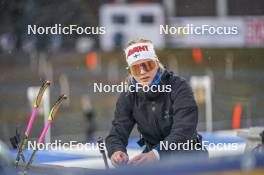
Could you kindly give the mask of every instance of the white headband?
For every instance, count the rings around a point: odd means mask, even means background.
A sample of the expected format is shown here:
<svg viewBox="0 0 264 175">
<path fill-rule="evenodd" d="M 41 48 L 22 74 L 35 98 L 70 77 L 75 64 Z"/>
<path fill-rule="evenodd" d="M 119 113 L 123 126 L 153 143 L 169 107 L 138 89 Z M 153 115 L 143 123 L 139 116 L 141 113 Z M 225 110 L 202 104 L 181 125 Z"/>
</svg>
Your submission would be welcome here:
<svg viewBox="0 0 264 175">
<path fill-rule="evenodd" d="M 135 62 L 139 60 L 149 59 L 154 60 L 158 60 L 157 56 L 155 52 L 153 44 L 149 43 L 137 43 L 135 44 L 134 44 L 125 49 L 126 59 L 127 62 L 129 66 Z"/>
</svg>

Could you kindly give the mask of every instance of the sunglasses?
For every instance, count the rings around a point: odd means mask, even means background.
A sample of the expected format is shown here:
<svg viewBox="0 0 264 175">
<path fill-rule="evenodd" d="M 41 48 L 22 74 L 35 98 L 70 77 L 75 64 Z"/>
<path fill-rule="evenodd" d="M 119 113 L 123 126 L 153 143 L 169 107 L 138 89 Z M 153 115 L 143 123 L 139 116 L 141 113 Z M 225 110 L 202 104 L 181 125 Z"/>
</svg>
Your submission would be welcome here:
<svg viewBox="0 0 264 175">
<path fill-rule="evenodd" d="M 136 76 L 152 71 L 156 66 L 156 62 L 152 60 L 148 60 L 150 61 L 146 61 L 142 63 L 130 66 L 130 70 L 132 74 Z"/>
</svg>

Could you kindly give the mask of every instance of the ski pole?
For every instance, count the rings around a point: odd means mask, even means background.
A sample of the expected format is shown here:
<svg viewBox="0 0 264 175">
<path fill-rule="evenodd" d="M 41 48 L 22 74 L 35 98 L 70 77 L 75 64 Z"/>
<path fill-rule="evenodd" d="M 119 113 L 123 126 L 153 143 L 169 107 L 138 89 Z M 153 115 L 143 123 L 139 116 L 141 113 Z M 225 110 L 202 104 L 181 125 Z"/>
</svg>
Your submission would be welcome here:
<svg viewBox="0 0 264 175">
<path fill-rule="evenodd" d="M 67 99 L 67 96 L 63 94 L 64 95 L 61 95 L 55 103 L 50 112 L 47 123 L 46 124 L 42 131 L 42 132 L 39 138 L 38 139 L 37 146 L 35 150 L 33 152 L 27 164 L 25 169 L 24 174 L 26 174 L 26 170 L 28 170 L 34 159 L 35 155 L 38 150 L 40 144 L 43 143 L 44 138 L 46 134 L 46 133 L 51 125 L 57 113 L 59 108 L 63 101 Z"/>
<path fill-rule="evenodd" d="M 105 145 L 102 143 L 104 142 L 102 137 L 99 137 L 97 140 L 98 145 L 100 153 L 102 154 L 105 166 L 105 169 L 109 169 L 109 167 L 105 151 Z"/>
<path fill-rule="evenodd" d="M 33 107 L 31 115 L 28 123 L 27 126 L 23 139 L 19 147 L 15 163 L 16 166 L 18 166 L 20 158 L 21 156 L 22 158 L 23 164 L 26 164 L 25 157 L 24 159 L 23 151 L 28 140 L 29 135 L 33 124 L 34 122 L 37 111 L 42 99 L 43 95 L 45 91 L 50 85 L 51 84 L 50 81 L 46 80 L 47 81 L 44 81 L 41 87 L 33 104 Z"/>
</svg>

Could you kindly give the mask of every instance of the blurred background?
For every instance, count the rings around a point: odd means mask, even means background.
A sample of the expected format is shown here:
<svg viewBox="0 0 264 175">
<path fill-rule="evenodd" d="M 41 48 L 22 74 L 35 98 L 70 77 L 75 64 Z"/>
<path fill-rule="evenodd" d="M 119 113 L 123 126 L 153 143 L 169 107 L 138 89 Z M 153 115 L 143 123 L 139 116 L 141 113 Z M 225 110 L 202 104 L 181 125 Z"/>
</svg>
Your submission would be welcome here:
<svg viewBox="0 0 264 175">
<path fill-rule="evenodd" d="M 16 128 L 23 133 L 31 111 L 32 102 L 29 87 L 40 86 L 42 81 L 47 79 L 52 81 L 49 99 L 44 100 L 43 105 L 35 121 L 30 137 L 37 138 L 41 131 L 44 121 L 45 110 L 54 103 L 58 95 L 65 93 L 69 95 L 69 100 L 60 111 L 51 130 L 51 139 L 60 139 L 64 142 L 71 140 L 82 141 L 92 140 L 98 136 L 106 136 L 111 126 L 118 93 L 93 93 L 93 82 L 108 84 L 120 84 L 128 74 L 126 68 L 126 64 L 122 49 L 130 39 L 145 38 L 153 41 L 156 47 L 158 56 L 163 64 L 170 70 L 183 77 L 192 85 L 199 108 L 199 131 L 213 131 L 245 128 L 264 125 L 264 1 L 260 0 L 96 0 L 92 1 L 78 0 L 37 0 L 0 0 L 0 105 L 0 139 L 9 144 L 9 138 L 15 134 Z M 48 26 L 54 26 L 56 23 L 65 26 L 73 24 L 81 26 L 105 27 L 106 34 L 80 35 L 57 35 L 53 34 L 45 35 L 27 35 L 27 25 Z M 160 25 L 175 27 L 187 24 L 221 26 L 236 26 L 238 30 L 238 35 L 210 35 L 160 34 Z M 132 135 L 138 137 L 138 132 L 134 131 Z"/>
</svg>

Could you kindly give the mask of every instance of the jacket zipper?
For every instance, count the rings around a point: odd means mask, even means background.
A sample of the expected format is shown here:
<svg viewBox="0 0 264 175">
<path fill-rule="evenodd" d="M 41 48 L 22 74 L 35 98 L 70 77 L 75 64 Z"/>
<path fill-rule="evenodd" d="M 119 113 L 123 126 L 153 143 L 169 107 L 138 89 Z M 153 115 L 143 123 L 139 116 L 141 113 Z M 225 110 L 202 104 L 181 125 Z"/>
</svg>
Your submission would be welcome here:
<svg viewBox="0 0 264 175">
<path fill-rule="evenodd" d="M 159 126 L 157 118 L 155 116 L 154 121 L 157 131 L 157 135 L 161 138 L 163 138 L 163 135 L 161 130 Z M 155 108 L 156 108 L 155 103 L 156 102 L 152 102 L 152 109 Z M 154 112 L 154 111 L 153 110 L 153 112 Z"/>
</svg>

